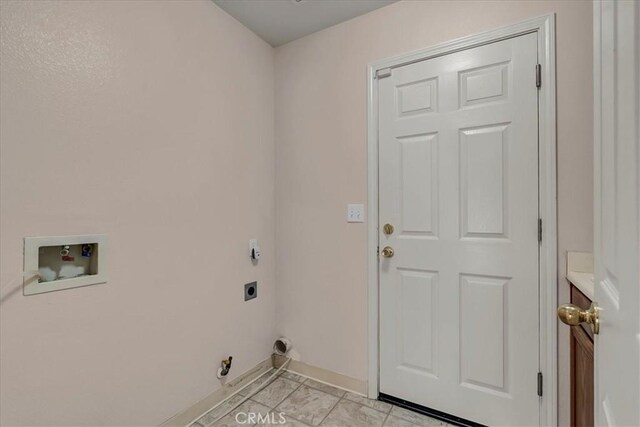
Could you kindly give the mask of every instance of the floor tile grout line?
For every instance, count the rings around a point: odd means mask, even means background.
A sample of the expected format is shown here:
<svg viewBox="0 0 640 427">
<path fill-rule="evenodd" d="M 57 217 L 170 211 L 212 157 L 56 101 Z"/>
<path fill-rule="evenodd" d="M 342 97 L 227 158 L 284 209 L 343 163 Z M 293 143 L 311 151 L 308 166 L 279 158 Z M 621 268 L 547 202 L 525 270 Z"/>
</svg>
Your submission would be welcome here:
<svg viewBox="0 0 640 427">
<path fill-rule="evenodd" d="M 245 395 L 238 393 L 238 396 L 245 398 L 245 403 L 250 401 L 257 404 L 269 409 L 269 412 L 273 411 L 279 405 L 283 402 L 292 394 L 298 389 L 302 386 L 302 383 L 285 377 L 285 379 L 294 383 L 298 384 L 296 388 L 288 394 L 273 407 L 270 406 L 256 400 L 253 398 L 259 393 L 257 393 L 249 398 Z M 200 423 L 200 419 L 210 412 L 206 412 L 201 418 L 193 422 L 198 424 L 203 427 L 213 427 L 216 422 L 221 421 L 217 419 L 214 423 L 205 425 L 205 424 Z M 222 406 L 226 402 L 234 396 L 230 396 L 225 399 L 221 402 L 215 407 L 210 410 L 212 410 Z M 282 373 L 276 377 L 265 389 L 275 382 L 275 380 L 282 377 Z M 267 371 L 254 380 L 254 382 L 258 380 L 258 378 L 262 377 L 269 373 L 269 371 Z"/>
<path fill-rule="evenodd" d="M 301 423 L 305 426 L 312 427 L 320 427 L 318 426 L 314 426 L 313 424 L 309 424 L 308 421 L 304 421 L 300 419 L 293 416 L 288 416 L 292 419 Z"/>
<path fill-rule="evenodd" d="M 333 397 L 337 397 L 338 401 L 333 405 L 327 414 L 321 421 L 318 425 L 319 427 L 326 418 L 343 398 L 344 397 L 339 397 L 323 391 L 315 388 L 308 385 L 304 384 L 308 378 L 306 378 L 300 385 L 296 390 L 297 390 L 303 386 L 303 385 L 315 391 L 318 391 Z M 293 416 L 289 415 L 288 416 L 292 418 L 294 418 L 293 419 L 311 427 L 315 427 L 314 426 L 313 424 L 308 424 L 305 422 Z M 286 400 L 286 397 L 283 401 L 278 404 L 279 405 Z M 287 396 L 287 398 L 292 394 L 296 391 L 295 390 L 291 394 Z"/>
<path fill-rule="evenodd" d="M 308 423 L 301 420 L 300 419 L 290 415 L 286 415 L 289 417 L 294 420 L 299 422 L 306 426 L 313 427 L 315 426 L 308 424 L 306 424 Z"/>
<path fill-rule="evenodd" d="M 394 405 L 389 404 L 389 408 L 384 411 L 366 404 L 348 398 L 349 391 L 335 388 L 344 393 L 340 396 L 337 396 L 324 390 L 317 388 L 310 384 L 305 384 L 310 378 L 301 377 L 302 381 L 298 381 L 294 379 L 286 377 L 283 371 L 276 379 L 283 378 L 298 385 L 291 391 L 287 394 L 273 406 L 267 405 L 253 398 L 258 395 L 257 394 L 248 399 L 248 400 L 265 407 L 269 409 L 269 412 L 274 412 L 277 408 L 280 405 L 303 386 L 303 385 L 313 390 L 338 398 L 327 413 L 322 419 L 318 425 L 321 426 L 337 407 L 341 401 L 346 401 L 346 402 L 358 405 L 364 408 L 368 408 L 385 415 L 382 426 L 386 423 L 391 416 Z M 307 423 L 293 416 L 289 415 L 288 416 L 304 425 L 308 425 Z M 403 417 L 399 418 L 408 422 L 413 422 Z M 336 388 L 329 384 L 320 383 L 326 386 Z M 269 386 L 273 385 L 274 380 Z M 312 423 L 310 427 L 314 427 Z M 365 399 L 369 400 L 366 396 Z"/>
<path fill-rule="evenodd" d="M 270 368 L 272 369 L 264 372 L 248 383 L 240 390 L 237 393 L 227 397 L 204 413 L 203 415 L 193 422 L 193 424 L 197 423 L 204 427 L 212 427 L 215 422 L 220 421 L 218 420 L 214 421 L 214 423 L 210 423 L 206 424 L 199 421 L 212 411 L 220 407 L 234 397 L 238 396 L 242 398 L 246 398 L 247 394 L 243 394 L 245 388 L 249 389 L 253 384 L 258 382 L 262 378 L 266 376 L 270 372 L 274 370 L 274 368 Z M 250 398 L 245 400 L 251 400 Z"/>
<path fill-rule="evenodd" d="M 271 383 L 265 386 L 264 383 L 258 385 L 257 390 L 252 392 L 247 395 L 241 395 L 238 391 L 237 395 L 243 397 L 243 402 L 236 405 L 231 409 L 226 412 L 223 416 L 219 417 L 214 421 L 206 425 L 205 427 L 213 427 L 222 419 L 238 408 L 250 401 L 261 404 L 252 399 L 255 395 L 271 385 L 279 376 L 275 376 L 277 373 L 277 369 L 273 375 Z M 270 372 L 274 371 L 275 367 L 270 370 L 262 374 L 251 382 L 252 383 L 256 382 L 258 379 L 263 377 Z M 225 399 L 213 408 L 212 410 L 223 404 L 236 395 L 235 394 Z M 260 404 L 263 406 L 268 407 L 267 405 Z M 245 387 L 249 386 L 248 383 Z M 194 422 L 197 422 L 200 418 Z"/>
<path fill-rule="evenodd" d="M 346 394 L 343 398 L 349 402 L 352 403 L 372 409 L 384 414 L 389 414 L 393 408 L 393 405 L 390 405 L 389 409 L 383 411 L 368 405 L 358 402 L 357 402 L 346 397 Z M 372 400 L 374 399 L 368 399 L 367 397 L 367 400 Z M 374 400 L 378 402 L 380 401 Z"/>
<path fill-rule="evenodd" d="M 296 375 L 303 379 L 300 383 L 312 389 L 343 399 L 348 393 L 352 393 L 349 390 L 337 387 L 331 384 L 320 381 L 313 378 L 301 375 L 291 372 L 295 375 Z M 318 384 L 332 388 L 333 388 L 343 393 L 340 397 L 336 395 L 328 392 L 317 387 L 306 383 L 308 381 L 312 381 Z M 292 371 L 285 370 L 284 372 L 290 372 Z M 299 382 L 295 380 L 291 381 Z M 358 403 L 357 401 L 353 403 Z M 353 401 L 349 399 L 348 400 Z"/>
<path fill-rule="evenodd" d="M 304 382 L 305 381 L 301 382 L 289 379 L 291 381 L 295 382 L 299 385 L 283 399 L 271 409 L 273 410 L 271 411 L 275 411 L 277 407 L 290 397 L 296 391 L 301 388 Z M 306 426 L 313 427 L 308 424 L 297 418 L 290 415 L 284 415 L 290 417 Z M 283 375 L 281 374 L 282 375 L 277 378 L 279 378 Z"/>
<path fill-rule="evenodd" d="M 322 392 L 329 395 L 343 399 L 347 392 L 346 391 L 330 385 L 326 384 L 320 383 L 321 384 L 334 388 L 337 390 L 344 392 L 344 394 L 340 396 L 334 395 L 336 394 L 328 393 L 327 391 L 321 390 L 321 389 L 308 384 L 306 384 L 306 380 L 310 379 L 311 378 L 307 378 L 304 383 L 301 383 L 304 385 L 314 390 Z"/>
<path fill-rule="evenodd" d="M 368 408 L 385 415 L 382 426 L 384 424 L 390 415 L 393 405 L 389 405 L 389 409 L 382 411 L 378 409 L 359 402 L 354 401 L 346 397 L 348 393 L 347 391 L 335 388 L 345 393 L 341 396 L 337 396 L 326 391 L 315 387 L 311 385 L 305 383 L 311 378 L 305 378 L 299 385 L 295 390 L 290 393 L 281 401 L 273 409 L 273 410 L 303 385 L 314 390 L 327 394 L 331 396 L 338 397 L 339 400 L 333 405 L 325 417 L 323 418 L 318 426 L 321 426 L 328 416 L 333 412 L 340 402 L 344 400 L 350 403 L 352 403 L 363 407 Z M 332 385 L 320 383 L 329 387 L 333 387 Z M 290 417 L 298 421 L 303 422 L 292 416 Z M 292 381 L 299 382 L 294 380 L 293 380 L 286 378 Z M 278 378 L 282 377 L 282 374 L 278 377 Z"/>
<path fill-rule="evenodd" d="M 381 425 L 381 427 L 383 427 L 386 421 L 390 415 L 391 409 L 394 407 L 391 404 L 389 410 L 385 411 L 381 411 L 377 409 L 362 403 L 356 402 L 347 398 L 346 399 L 346 395 L 340 400 L 345 400 L 346 402 L 355 404 L 363 408 L 370 409 L 375 411 L 385 416 Z M 332 408 L 332 410 L 327 416 L 334 410 Z M 337 406 L 337 404 L 333 407 Z"/>
<path fill-rule="evenodd" d="M 302 386 L 302 383 L 299 383 L 295 381 L 292 381 L 298 384 L 296 388 L 289 393 L 274 406 L 270 409 L 274 410 L 282 403 L 287 399 L 296 391 Z M 266 406 L 268 405 L 263 405 Z"/>
<path fill-rule="evenodd" d="M 410 409 L 401 407 L 396 405 L 392 405 L 392 409 L 396 408 L 407 411 L 415 415 L 419 418 L 423 418 L 432 421 L 436 421 L 441 423 L 440 426 L 443 427 L 453 426 L 446 422 L 412 410 Z M 417 423 L 415 419 L 409 419 L 409 416 L 405 416 L 402 412 L 395 414 L 391 414 L 391 410 L 388 416 L 393 416 L 403 421 L 408 422 L 415 426 L 420 426 L 422 422 Z"/>
<path fill-rule="evenodd" d="M 390 416 L 390 410 L 386 415 L 383 421 L 382 426 L 383 427 L 384 427 L 387 421 Z"/>
<path fill-rule="evenodd" d="M 255 398 L 259 393 L 255 394 L 250 400 L 253 400 L 258 403 L 269 408 L 271 410 L 275 408 L 281 401 L 280 401 L 274 406 L 269 405 L 261 402 L 255 399 Z M 261 392 L 266 390 L 274 384 L 278 380 L 283 378 L 282 374 L 280 374 L 280 375 L 276 377 L 272 383 L 264 389 Z M 290 393 L 285 396 L 285 400 L 289 395 Z"/>
<path fill-rule="evenodd" d="M 333 411 L 342 400 L 344 400 L 344 397 L 340 397 L 338 400 L 331 408 L 325 416 L 320 422 L 318 425 L 319 426 L 323 425 L 322 424 Z M 335 396 L 333 397 L 338 397 L 336 396 Z"/>
</svg>

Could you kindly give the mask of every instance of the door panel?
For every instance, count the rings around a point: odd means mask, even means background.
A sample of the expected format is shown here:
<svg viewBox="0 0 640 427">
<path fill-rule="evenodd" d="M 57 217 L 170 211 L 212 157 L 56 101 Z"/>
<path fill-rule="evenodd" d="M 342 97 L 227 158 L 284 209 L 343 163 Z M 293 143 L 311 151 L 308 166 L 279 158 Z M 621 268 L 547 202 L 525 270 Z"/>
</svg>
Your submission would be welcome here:
<svg viewBox="0 0 640 427">
<path fill-rule="evenodd" d="M 508 217 L 506 210 L 507 185 L 505 171 L 509 167 L 503 163 L 509 161 L 505 151 L 508 145 L 507 137 L 509 124 L 500 124 L 460 130 L 461 152 L 461 192 L 462 214 L 461 222 L 462 230 L 461 237 L 506 237 L 506 221 Z"/>
<path fill-rule="evenodd" d="M 392 246 L 395 256 L 380 260 L 380 392 L 474 421 L 492 425 L 538 425 L 539 401 L 536 382 L 538 366 L 538 163 L 537 89 L 535 85 L 535 68 L 537 61 L 537 35 L 529 34 L 393 69 L 392 76 L 379 79 L 379 187 L 380 247 Z M 392 224 L 396 231 L 386 236 L 382 224 Z"/>
<path fill-rule="evenodd" d="M 402 200 L 400 229 L 405 233 L 413 235 L 436 236 L 437 212 L 437 146 L 438 142 L 436 133 L 399 138 L 401 164 L 400 162 Z M 430 173 L 424 174 L 424 165 L 429 165 Z"/>
<path fill-rule="evenodd" d="M 595 425 L 608 426 L 640 426 L 640 310 L 640 130 L 638 126 L 640 111 L 640 3 L 628 1 L 595 1 L 594 6 L 594 38 L 595 42 L 594 61 L 594 113 L 595 206 L 594 219 L 595 302 L 600 306 L 600 332 L 595 337 Z"/>
<path fill-rule="evenodd" d="M 508 357 L 506 351 L 508 347 L 507 318 L 507 297 L 506 292 L 509 279 L 496 277 L 465 275 L 461 275 L 460 314 L 460 354 L 461 384 L 467 387 L 507 393 Z"/>
<path fill-rule="evenodd" d="M 397 342 L 399 369 L 422 375 L 437 375 L 435 363 L 436 359 L 435 354 L 437 347 L 437 283 L 438 277 L 436 273 L 425 271 L 399 269 L 399 278 L 400 294 L 398 304 L 399 320 Z"/>
</svg>

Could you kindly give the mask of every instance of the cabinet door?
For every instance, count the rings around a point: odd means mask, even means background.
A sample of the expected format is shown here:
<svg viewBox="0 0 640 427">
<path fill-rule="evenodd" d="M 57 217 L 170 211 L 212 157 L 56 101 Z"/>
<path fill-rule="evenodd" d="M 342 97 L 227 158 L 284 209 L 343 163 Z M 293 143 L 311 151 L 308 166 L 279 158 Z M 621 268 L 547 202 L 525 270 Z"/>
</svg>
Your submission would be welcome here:
<svg viewBox="0 0 640 427">
<path fill-rule="evenodd" d="M 594 425 L 594 379 L 593 342 L 582 327 L 576 326 L 571 328 L 571 425 L 578 427 L 589 427 Z"/>
<path fill-rule="evenodd" d="M 571 303 L 576 305 L 585 310 L 589 309 L 592 301 L 577 288 L 571 284 L 571 294 L 570 292 Z M 585 323 L 579 325 L 587 334 L 592 342 L 594 341 L 594 335 L 591 326 Z"/>
</svg>

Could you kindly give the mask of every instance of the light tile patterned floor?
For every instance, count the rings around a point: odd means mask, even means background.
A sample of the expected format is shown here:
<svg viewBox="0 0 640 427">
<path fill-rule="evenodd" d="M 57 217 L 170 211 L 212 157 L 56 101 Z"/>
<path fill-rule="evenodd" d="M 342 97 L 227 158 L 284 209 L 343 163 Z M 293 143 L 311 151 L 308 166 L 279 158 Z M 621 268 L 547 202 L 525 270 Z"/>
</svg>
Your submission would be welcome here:
<svg viewBox="0 0 640 427">
<path fill-rule="evenodd" d="M 288 427 L 314 427 L 318 426 L 337 427 L 412 427 L 450 426 L 443 422 L 387 403 L 369 399 L 301 376 L 290 372 L 284 371 L 268 385 L 221 419 L 215 421 L 245 398 L 248 395 L 266 382 L 275 370 L 273 370 L 260 378 L 240 393 L 226 401 L 200 418 L 192 427 L 218 427 L 268 425 L 280 425 Z M 249 412 L 269 417 L 269 421 L 260 424 L 245 422 Z M 286 422 L 282 424 L 279 413 L 283 413 Z"/>
</svg>

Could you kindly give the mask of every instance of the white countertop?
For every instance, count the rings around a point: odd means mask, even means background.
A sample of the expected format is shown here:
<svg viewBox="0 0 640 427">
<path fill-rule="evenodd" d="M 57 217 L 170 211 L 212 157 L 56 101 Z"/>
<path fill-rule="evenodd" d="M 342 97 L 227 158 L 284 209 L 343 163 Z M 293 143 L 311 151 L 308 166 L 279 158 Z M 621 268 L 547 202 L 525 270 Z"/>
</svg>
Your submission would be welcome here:
<svg viewBox="0 0 640 427">
<path fill-rule="evenodd" d="M 582 292 L 586 296 L 593 301 L 594 297 L 595 281 L 593 271 L 593 256 L 591 253 L 581 252 L 567 252 L 567 280 Z"/>
<path fill-rule="evenodd" d="M 577 288 L 586 296 L 593 301 L 594 299 L 594 273 L 570 271 L 567 274 L 567 280 L 571 283 Z"/>
</svg>

